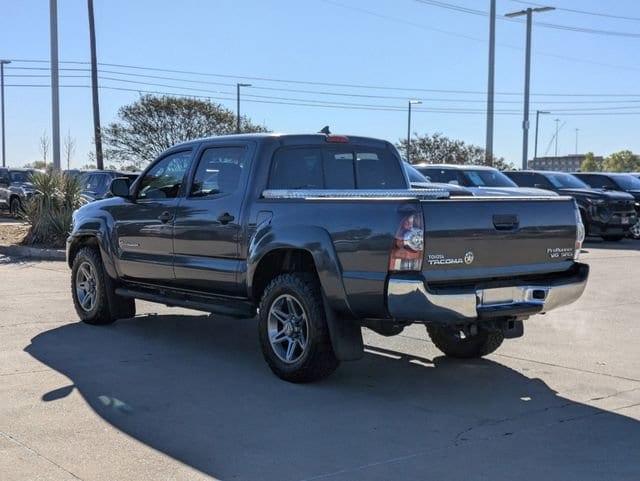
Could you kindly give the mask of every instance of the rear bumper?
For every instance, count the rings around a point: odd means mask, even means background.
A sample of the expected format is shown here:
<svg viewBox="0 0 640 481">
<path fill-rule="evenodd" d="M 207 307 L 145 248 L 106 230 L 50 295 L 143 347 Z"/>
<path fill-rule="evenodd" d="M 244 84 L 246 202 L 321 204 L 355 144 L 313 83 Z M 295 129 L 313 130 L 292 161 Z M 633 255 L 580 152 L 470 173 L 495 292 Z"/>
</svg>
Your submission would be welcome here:
<svg viewBox="0 0 640 481">
<path fill-rule="evenodd" d="M 514 281 L 505 285 L 486 286 L 431 289 L 422 279 L 393 276 L 389 279 L 387 291 L 387 305 L 389 313 L 394 319 L 449 324 L 464 323 L 499 318 L 513 318 L 524 319 L 534 314 L 548 311 L 574 302 L 582 295 L 587 283 L 589 268 L 586 264 L 576 264 L 570 272 L 551 275 L 543 280 L 527 281 Z"/>
</svg>

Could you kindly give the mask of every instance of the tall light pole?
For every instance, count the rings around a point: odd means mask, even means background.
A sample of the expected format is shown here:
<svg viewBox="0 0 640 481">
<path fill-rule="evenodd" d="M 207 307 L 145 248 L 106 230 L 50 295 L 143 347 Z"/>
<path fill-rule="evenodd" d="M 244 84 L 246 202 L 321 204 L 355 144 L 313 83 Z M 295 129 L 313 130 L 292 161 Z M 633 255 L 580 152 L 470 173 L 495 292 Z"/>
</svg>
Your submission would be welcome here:
<svg viewBox="0 0 640 481">
<path fill-rule="evenodd" d="M 575 153 L 577 156 L 578 152 L 578 138 L 580 129 L 578 128 L 576 128 L 575 131 Z"/>
<path fill-rule="evenodd" d="M 60 147 L 59 108 L 59 92 L 58 47 L 57 16 L 57 0 L 50 0 L 50 50 L 51 76 L 52 120 L 52 148 L 53 166 L 54 170 L 60 170 Z"/>
<path fill-rule="evenodd" d="M 241 131 L 241 124 L 240 103 L 240 88 L 243 87 L 251 87 L 251 84 L 243 83 L 237 83 L 237 118 L 236 133 L 240 133 Z"/>
<path fill-rule="evenodd" d="M 527 169 L 528 149 L 529 117 L 530 77 L 531 63 L 531 49 L 532 21 L 533 13 L 538 13 L 555 10 L 555 7 L 539 7 L 535 8 L 529 8 L 520 11 L 508 13 L 504 16 L 511 18 L 522 16 L 526 16 L 526 43 L 525 66 L 524 106 L 523 123 L 522 122 L 523 134 L 523 142 L 522 163 L 523 169 Z"/>
<path fill-rule="evenodd" d="M 98 89 L 98 83 L 97 60 L 96 47 L 95 26 L 93 0 L 87 0 L 90 41 L 91 61 L 91 77 L 92 95 L 93 113 L 94 135 L 96 154 L 96 167 L 100 170 L 104 169 L 102 145 L 100 119 L 100 115 Z"/>
<path fill-rule="evenodd" d="M 423 103 L 419 100 L 408 100 L 408 116 L 407 139 L 407 145 L 406 152 L 407 162 L 410 163 L 410 157 L 411 147 L 410 143 L 411 139 L 411 117 L 412 105 L 418 105 Z"/>
<path fill-rule="evenodd" d="M 485 152 L 485 164 L 491 167 L 493 159 L 493 141 L 494 119 L 494 97 L 495 75 L 495 35 L 496 13 L 496 0 L 490 0 L 490 5 L 489 44 L 488 76 L 487 99 L 486 139 Z"/>
<path fill-rule="evenodd" d="M 1 115 L 2 144 L 2 166 L 5 167 L 6 165 L 5 132 L 5 109 L 4 86 L 4 65 L 11 63 L 12 62 L 8 60 L 4 60 L 0 59 L 0 99 L 1 107 L 0 105 Z"/>
<path fill-rule="evenodd" d="M 558 155 L 558 143 L 559 129 L 559 125 L 560 119 L 556 118 L 554 121 L 556 125 L 555 132 L 555 157 L 559 156 Z"/>
<path fill-rule="evenodd" d="M 534 156 L 534 160 L 537 159 L 538 141 L 539 122 L 539 118 L 540 114 L 550 114 L 550 112 L 546 111 L 544 111 L 536 110 L 536 116 L 535 135 Z"/>
</svg>

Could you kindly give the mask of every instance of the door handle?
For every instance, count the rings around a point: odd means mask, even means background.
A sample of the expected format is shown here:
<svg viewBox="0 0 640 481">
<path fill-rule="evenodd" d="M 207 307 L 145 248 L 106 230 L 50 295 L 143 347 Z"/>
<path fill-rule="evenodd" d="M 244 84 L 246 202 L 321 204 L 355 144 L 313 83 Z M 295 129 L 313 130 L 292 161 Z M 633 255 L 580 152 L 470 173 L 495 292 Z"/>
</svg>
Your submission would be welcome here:
<svg viewBox="0 0 640 481">
<path fill-rule="evenodd" d="M 228 212 L 224 212 L 226 213 L 221 214 L 217 219 L 220 223 L 224 225 L 229 223 L 230 222 L 231 222 L 236 218 Z"/>
<path fill-rule="evenodd" d="M 168 211 L 164 211 L 158 216 L 158 220 L 159 220 L 164 223 L 166 223 L 172 220 L 174 218 L 173 217 L 172 213 Z"/>
</svg>

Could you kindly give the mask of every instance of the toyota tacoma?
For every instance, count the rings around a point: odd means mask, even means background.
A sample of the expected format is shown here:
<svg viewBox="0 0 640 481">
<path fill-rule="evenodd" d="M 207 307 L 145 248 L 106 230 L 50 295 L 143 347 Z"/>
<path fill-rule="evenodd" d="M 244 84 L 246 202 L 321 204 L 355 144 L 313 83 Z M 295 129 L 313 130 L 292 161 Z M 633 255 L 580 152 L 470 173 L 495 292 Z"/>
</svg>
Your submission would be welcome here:
<svg viewBox="0 0 640 481">
<path fill-rule="evenodd" d="M 75 212 L 67 249 L 73 299 L 79 319 L 89 324 L 105 324 L 135 316 L 135 298 L 245 319 L 256 316 L 259 341 L 266 361 L 274 373 L 286 381 L 305 382 L 327 377 L 342 361 L 359 359 L 363 354 L 362 326 L 386 336 L 399 334 L 408 324 L 423 323 L 433 343 L 449 357 L 476 358 L 495 351 L 505 339 L 522 336 L 524 319 L 573 302 L 581 296 L 587 281 L 589 267 L 576 261 L 584 234 L 575 200 L 563 196 L 489 198 L 453 196 L 439 189 L 412 189 L 395 146 L 382 140 L 321 134 L 301 135 L 255 134 L 207 138 L 180 144 L 163 153 L 130 185 L 127 179 L 113 179 L 110 189 L 113 197 L 88 204 Z"/>
</svg>

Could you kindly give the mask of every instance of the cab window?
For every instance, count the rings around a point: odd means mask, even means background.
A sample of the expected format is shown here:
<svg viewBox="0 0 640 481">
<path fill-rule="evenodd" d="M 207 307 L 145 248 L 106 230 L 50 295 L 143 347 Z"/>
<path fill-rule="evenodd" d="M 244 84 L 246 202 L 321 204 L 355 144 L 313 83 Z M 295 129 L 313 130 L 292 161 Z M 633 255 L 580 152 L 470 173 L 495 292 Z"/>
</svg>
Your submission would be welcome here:
<svg viewBox="0 0 640 481">
<path fill-rule="evenodd" d="M 191 158 L 191 151 L 184 151 L 171 154 L 163 158 L 154 164 L 149 171 L 145 173 L 139 184 L 137 197 L 140 199 L 165 199 L 174 198 L 179 195 L 185 176 L 190 164 Z"/>
<path fill-rule="evenodd" d="M 198 164 L 190 194 L 193 197 L 213 197 L 236 192 L 240 186 L 240 181 L 245 167 L 246 149 L 243 147 L 218 147 L 206 149 L 203 153 Z"/>
</svg>

